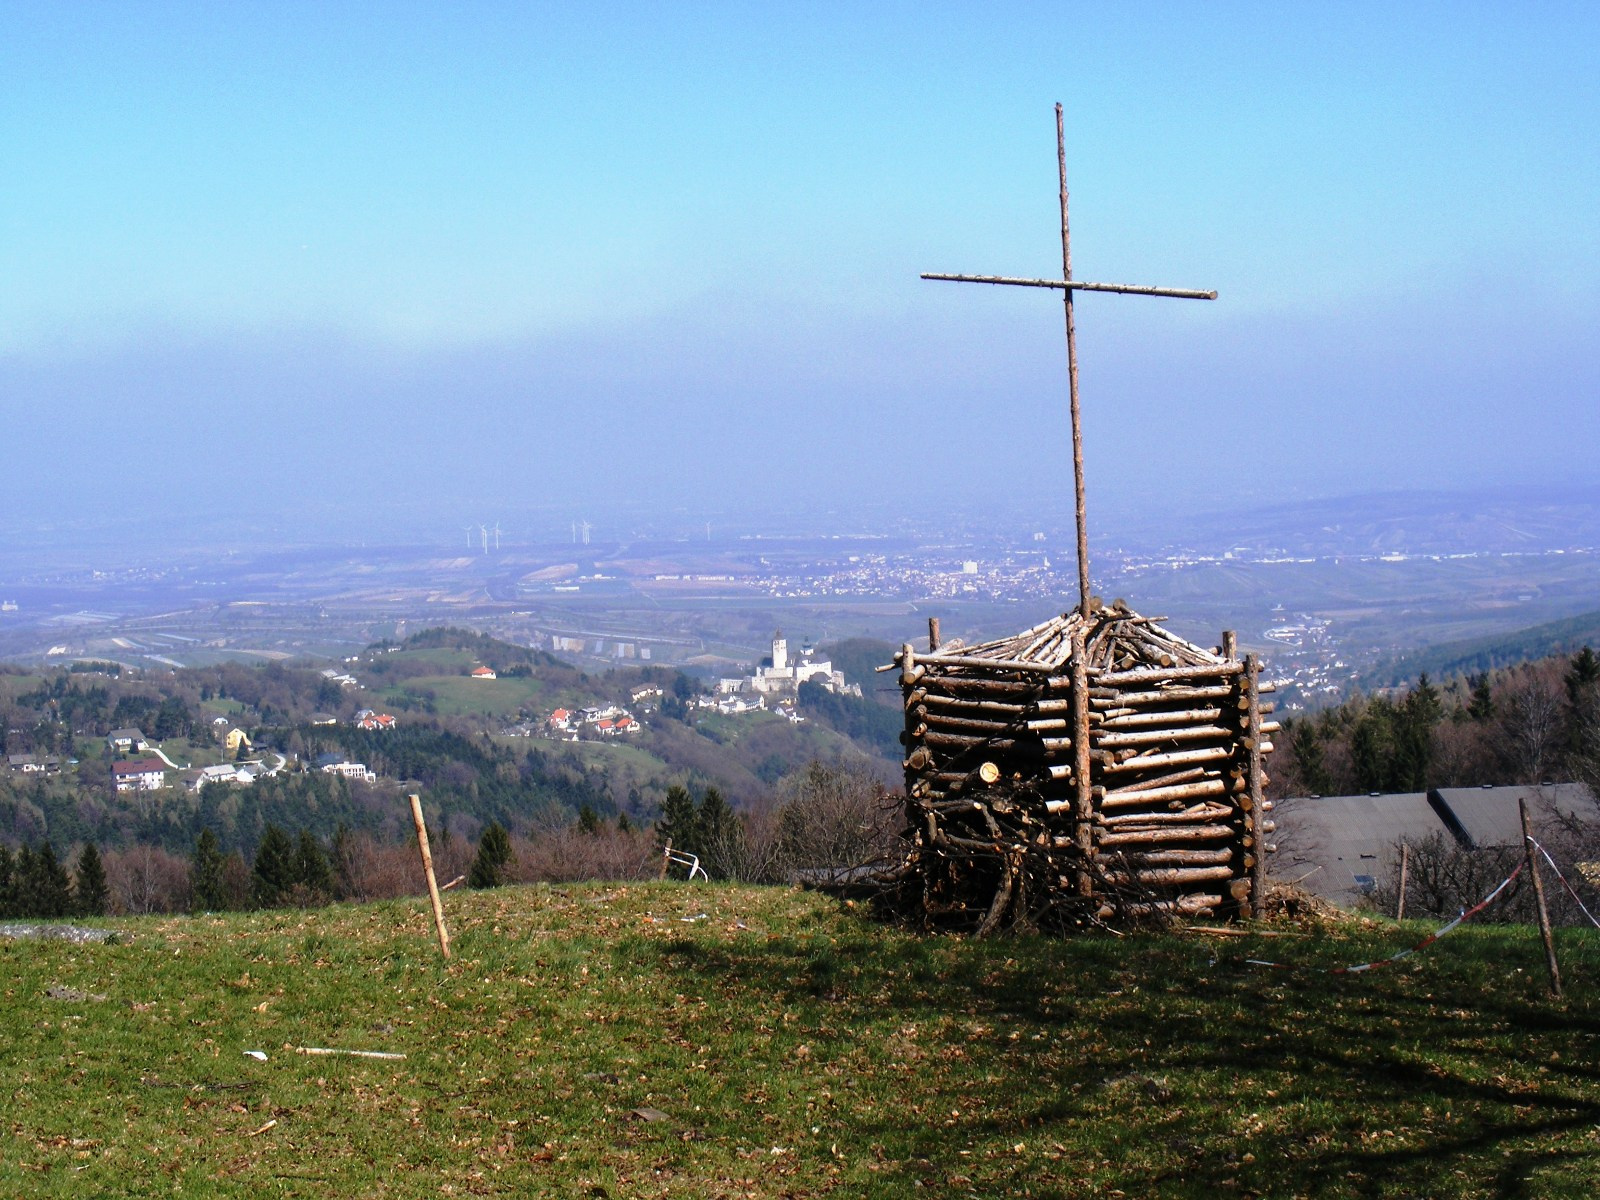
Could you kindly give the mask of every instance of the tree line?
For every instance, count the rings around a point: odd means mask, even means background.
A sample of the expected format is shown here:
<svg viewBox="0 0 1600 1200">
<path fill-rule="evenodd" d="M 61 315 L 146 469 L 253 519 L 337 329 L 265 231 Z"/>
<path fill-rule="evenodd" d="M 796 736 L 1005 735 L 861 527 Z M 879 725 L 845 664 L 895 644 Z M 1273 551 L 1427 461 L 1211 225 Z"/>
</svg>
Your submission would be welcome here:
<svg viewBox="0 0 1600 1200">
<path fill-rule="evenodd" d="M 1556 780 L 1600 783 L 1600 659 L 1587 645 L 1575 654 L 1454 679 L 1438 686 L 1423 674 L 1411 688 L 1361 697 L 1318 713 L 1286 719 L 1269 766 L 1272 792 L 1278 797 L 1416 791 L 1445 787 L 1538 783 Z"/>
</svg>

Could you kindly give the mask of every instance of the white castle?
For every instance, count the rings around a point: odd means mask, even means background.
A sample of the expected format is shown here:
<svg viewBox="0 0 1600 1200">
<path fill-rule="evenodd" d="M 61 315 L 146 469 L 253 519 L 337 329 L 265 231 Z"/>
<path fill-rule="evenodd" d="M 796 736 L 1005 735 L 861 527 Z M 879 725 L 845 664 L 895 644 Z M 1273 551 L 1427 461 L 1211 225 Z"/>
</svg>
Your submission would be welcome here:
<svg viewBox="0 0 1600 1200">
<path fill-rule="evenodd" d="M 830 661 L 815 658 L 813 647 L 804 645 L 797 660 L 790 661 L 786 639 L 780 630 L 773 634 L 771 645 L 771 666 L 757 666 L 752 676 L 741 678 L 725 678 L 719 681 L 719 693 L 750 691 L 762 696 L 795 693 L 802 682 L 814 681 L 834 692 L 860 696 L 860 685 L 846 683 L 843 672 L 834 670 Z"/>
</svg>

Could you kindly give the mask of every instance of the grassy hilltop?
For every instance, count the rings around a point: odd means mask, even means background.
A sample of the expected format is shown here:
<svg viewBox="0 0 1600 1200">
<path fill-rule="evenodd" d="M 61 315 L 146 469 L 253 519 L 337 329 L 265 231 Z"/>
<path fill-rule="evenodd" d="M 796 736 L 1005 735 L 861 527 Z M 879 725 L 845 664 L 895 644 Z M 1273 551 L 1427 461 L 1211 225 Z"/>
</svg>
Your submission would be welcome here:
<svg viewBox="0 0 1600 1200">
<path fill-rule="evenodd" d="M 1268 937 L 1159 936 L 977 941 L 909 936 L 799 890 L 668 884 L 512 889 L 446 896 L 456 958 L 441 963 L 424 903 L 118 922 L 130 936 L 119 946 L 2 941 L 0 1192 L 7 1195 L 908 1197 L 938 1195 L 1591 1196 L 1600 1177 L 1600 1079 L 1593 1067 L 1600 1016 L 1600 939 L 1563 930 L 1568 999 L 1546 999 L 1537 936 L 1522 928 L 1469 929 L 1395 968 L 1354 976 L 1266 971 L 1241 960 L 1263 956 L 1329 966 L 1362 961 L 1416 940 L 1422 926 L 1367 923 Z M 404 1061 L 301 1056 L 297 1045 L 404 1052 Z"/>
</svg>

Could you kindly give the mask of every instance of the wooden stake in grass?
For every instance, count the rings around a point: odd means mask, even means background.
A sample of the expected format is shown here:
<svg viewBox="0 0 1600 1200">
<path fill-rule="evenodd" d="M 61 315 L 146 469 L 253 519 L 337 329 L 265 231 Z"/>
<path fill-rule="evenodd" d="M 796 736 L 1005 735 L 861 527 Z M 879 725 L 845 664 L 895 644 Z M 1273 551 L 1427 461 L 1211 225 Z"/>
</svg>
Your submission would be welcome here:
<svg viewBox="0 0 1600 1200">
<path fill-rule="evenodd" d="M 423 868 L 428 886 L 434 918 L 443 957 L 448 960 L 450 956 L 449 939 L 445 923 L 440 894 L 434 870 L 425 822 L 419 796 L 414 794 L 409 797 L 411 809 L 416 829 Z"/>
<path fill-rule="evenodd" d="M 1531 834 L 1525 799 L 1519 797 L 1519 811 L 1527 865 L 1532 879 L 1540 931 L 1548 967 L 1552 996 L 1558 998 L 1562 995 L 1560 975 L 1542 880 L 1534 853 L 1534 842 Z"/>
<path fill-rule="evenodd" d="M 1402 843 L 1399 882 L 1399 894 L 1397 904 L 1397 920 L 1403 920 L 1405 914 L 1409 861 L 1409 843 Z"/>
</svg>

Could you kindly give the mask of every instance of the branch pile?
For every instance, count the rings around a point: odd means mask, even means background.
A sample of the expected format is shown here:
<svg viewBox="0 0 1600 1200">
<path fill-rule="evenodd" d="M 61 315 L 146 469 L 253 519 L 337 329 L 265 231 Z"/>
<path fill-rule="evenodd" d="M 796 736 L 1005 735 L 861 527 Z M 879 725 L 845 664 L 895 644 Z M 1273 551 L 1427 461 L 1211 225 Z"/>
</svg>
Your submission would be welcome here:
<svg viewBox="0 0 1600 1200">
<path fill-rule="evenodd" d="M 905 707 L 908 850 L 886 898 L 904 915 L 928 925 L 988 932 L 1013 924 L 1077 925 L 1107 921 L 1125 923 L 1176 916 L 1249 916 L 1265 896 L 1263 760 L 1277 725 L 1262 719 L 1269 710 L 1255 657 L 1237 660 L 1231 634 L 1217 653 L 1190 644 L 1118 602 L 1087 617 L 1071 612 L 1014 636 L 967 648 L 949 645 L 918 655 L 909 644 L 897 656 Z"/>
</svg>

